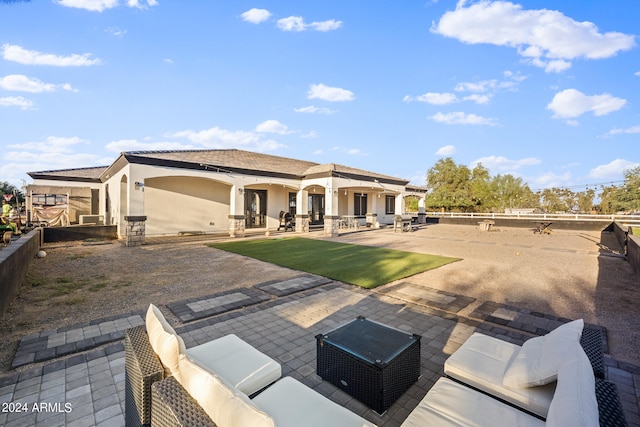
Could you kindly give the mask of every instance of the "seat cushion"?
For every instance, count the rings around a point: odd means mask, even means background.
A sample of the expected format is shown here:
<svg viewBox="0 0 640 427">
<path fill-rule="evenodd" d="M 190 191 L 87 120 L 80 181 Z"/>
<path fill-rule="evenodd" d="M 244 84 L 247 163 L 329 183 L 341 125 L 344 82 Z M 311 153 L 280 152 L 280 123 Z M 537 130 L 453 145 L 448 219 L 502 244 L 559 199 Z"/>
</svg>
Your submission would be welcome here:
<svg viewBox="0 0 640 427">
<path fill-rule="evenodd" d="M 145 319 L 147 332 L 151 346 L 165 368 L 165 375 L 179 375 L 178 364 L 179 356 L 187 350 L 182 339 L 169 324 L 160 310 L 155 305 L 150 304 Z"/>
<path fill-rule="evenodd" d="M 511 387 L 529 387 L 547 384 L 556 380 L 559 368 L 568 349 L 580 340 L 584 324 L 583 320 L 579 319 L 565 324 L 543 336 L 530 339 L 525 342 L 518 354 L 509 366 L 503 378 L 503 385 Z"/>
<path fill-rule="evenodd" d="M 250 401 L 248 397 L 220 378 L 189 360 L 186 356 L 182 355 L 180 359 L 180 383 L 186 390 L 198 403 L 218 427 L 242 427 L 246 426 L 259 427 L 274 427 L 274 422 L 271 417 L 259 409 Z"/>
<path fill-rule="evenodd" d="M 556 393 L 551 404 L 547 421 L 547 427 L 599 427 L 599 412 L 595 389 L 595 377 L 589 360 L 581 346 L 576 344 L 564 359 L 564 363 L 560 368 L 558 373 Z"/>
<path fill-rule="evenodd" d="M 476 332 L 464 342 L 462 346 L 451 355 L 444 363 L 444 374 L 470 385 L 543 417 L 546 417 L 555 389 L 555 382 L 539 387 L 512 387 L 504 386 L 502 381 L 506 370 L 521 348 L 520 346 Z"/>
<path fill-rule="evenodd" d="M 325 427 L 329 426 L 342 427 L 375 427 L 375 425 L 347 409 L 339 405 L 296 380 L 290 377 L 285 377 L 274 384 L 253 399 L 254 404 L 272 417 L 278 427 Z"/>
<path fill-rule="evenodd" d="M 189 358 L 205 369 L 216 374 L 245 394 L 250 395 L 264 388 L 281 377 L 282 373 L 280 364 L 241 339 L 234 334 L 230 334 L 221 338 L 187 349 L 186 353 Z"/>
<path fill-rule="evenodd" d="M 541 427 L 545 425 L 544 421 L 527 414 L 484 394 L 446 378 L 440 378 L 417 406 L 403 422 L 402 427 L 413 427 L 436 426 L 443 427 L 454 426 L 459 427 L 463 426 L 486 427 L 502 426 Z"/>
</svg>

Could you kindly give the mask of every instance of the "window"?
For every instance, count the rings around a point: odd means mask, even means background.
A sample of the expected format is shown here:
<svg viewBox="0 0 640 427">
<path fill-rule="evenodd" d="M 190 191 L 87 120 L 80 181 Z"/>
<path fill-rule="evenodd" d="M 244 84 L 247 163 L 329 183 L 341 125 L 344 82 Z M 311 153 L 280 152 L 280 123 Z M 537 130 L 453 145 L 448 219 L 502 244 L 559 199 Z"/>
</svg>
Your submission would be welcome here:
<svg viewBox="0 0 640 427">
<path fill-rule="evenodd" d="M 296 211 L 296 193 L 290 191 L 289 196 L 289 202 L 288 204 L 289 208 L 289 212 L 295 219 Z"/>
<path fill-rule="evenodd" d="M 395 214 L 395 197 L 391 195 L 387 195 L 386 197 L 385 195 L 385 213 L 388 214 Z"/>
<path fill-rule="evenodd" d="M 367 211 L 367 194 L 361 193 L 360 194 L 356 193 L 355 195 L 354 193 L 354 215 L 357 216 L 365 216 Z"/>
</svg>

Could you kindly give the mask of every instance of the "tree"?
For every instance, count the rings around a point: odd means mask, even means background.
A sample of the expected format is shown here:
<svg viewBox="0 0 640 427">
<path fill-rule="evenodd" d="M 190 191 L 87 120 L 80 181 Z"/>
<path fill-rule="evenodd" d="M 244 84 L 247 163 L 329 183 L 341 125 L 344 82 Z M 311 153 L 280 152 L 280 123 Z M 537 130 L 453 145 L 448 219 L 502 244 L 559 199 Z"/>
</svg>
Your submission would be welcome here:
<svg viewBox="0 0 640 427">
<path fill-rule="evenodd" d="M 431 190 L 425 199 L 425 205 L 432 209 L 438 209 L 442 208 L 448 211 L 456 210 L 471 211 L 475 203 L 471 196 L 470 186 L 471 172 L 467 166 L 461 165 L 457 165 L 450 156 L 439 160 L 434 166 L 428 170 L 426 178 L 427 185 Z"/>
<path fill-rule="evenodd" d="M 579 211 L 585 213 L 589 213 L 593 208 L 593 202 L 595 198 L 595 189 L 587 189 L 584 191 L 576 193 L 577 206 Z"/>
<path fill-rule="evenodd" d="M 14 198 L 10 200 L 10 204 L 14 205 L 15 204 L 24 202 L 24 197 L 23 193 L 11 184 L 5 181 L 0 181 L 0 191 L 3 195 L 6 194 L 14 194 Z"/>
<path fill-rule="evenodd" d="M 624 183 L 618 193 L 618 201 L 623 211 L 640 211 L 640 166 L 624 171 Z"/>
</svg>

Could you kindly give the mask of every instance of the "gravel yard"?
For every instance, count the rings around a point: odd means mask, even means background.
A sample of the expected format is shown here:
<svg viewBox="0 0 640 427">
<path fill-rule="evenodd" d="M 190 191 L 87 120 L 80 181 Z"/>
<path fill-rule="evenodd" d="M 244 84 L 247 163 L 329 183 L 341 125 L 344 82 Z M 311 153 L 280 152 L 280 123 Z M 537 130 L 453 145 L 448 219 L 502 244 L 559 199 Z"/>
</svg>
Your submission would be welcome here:
<svg viewBox="0 0 640 427">
<path fill-rule="evenodd" d="M 403 280 L 476 298 L 476 302 L 459 313 L 464 315 L 483 301 L 492 301 L 568 318 L 583 318 L 588 322 L 607 327 L 611 355 L 618 360 L 640 365 L 640 357 L 636 343 L 640 341 L 640 318 L 637 314 L 639 280 L 626 261 L 615 254 L 616 246 L 611 235 L 590 232 L 558 231 L 551 235 L 534 235 L 531 230 L 510 228 L 485 233 L 474 227 L 437 224 L 408 233 L 395 233 L 389 229 L 343 235 L 335 239 L 342 242 L 385 247 L 463 258 L 457 262 Z M 46 258 L 35 260 L 17 297 L 2 318 L 0 325 L 5 344 L 0 351 L 1 371 L 8 371 L 19 339 L 28 334 L 124 313 L 145 310 L 151 302 L 159 305 L 236 288 L 249 287 L 266 281 L 296 277 L 299 272 L 229 253 L 205 246 L 212 238 L 200 237 L 149 239 L 147 245 L 129 249 L 118 242 L 88 245 L 78 243 L 48 245 Z M 321 233 L 309 233 L 309 237 L 322 238 Z M 169 314 L 169 322 L 178 320 Z"/>
</svg>

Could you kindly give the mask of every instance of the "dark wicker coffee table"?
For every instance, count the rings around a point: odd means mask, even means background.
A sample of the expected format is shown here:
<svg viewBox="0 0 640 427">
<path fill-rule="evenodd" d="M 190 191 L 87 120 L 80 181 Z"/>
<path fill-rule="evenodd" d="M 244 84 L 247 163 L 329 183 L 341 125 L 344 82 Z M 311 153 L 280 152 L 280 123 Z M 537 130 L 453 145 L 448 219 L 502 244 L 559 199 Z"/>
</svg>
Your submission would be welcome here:
<svg viewBox="0 0 640 427">
<path fill-rule="evenodd" d="M 421 336 L 404 332 L 367 319 L 361 316 L 350 322 L 325 334 L 317 334 L 317 372 L 320 377 L 343 390 L 381 415 L 420 377 L 420 342 Z"/>
</svg>

